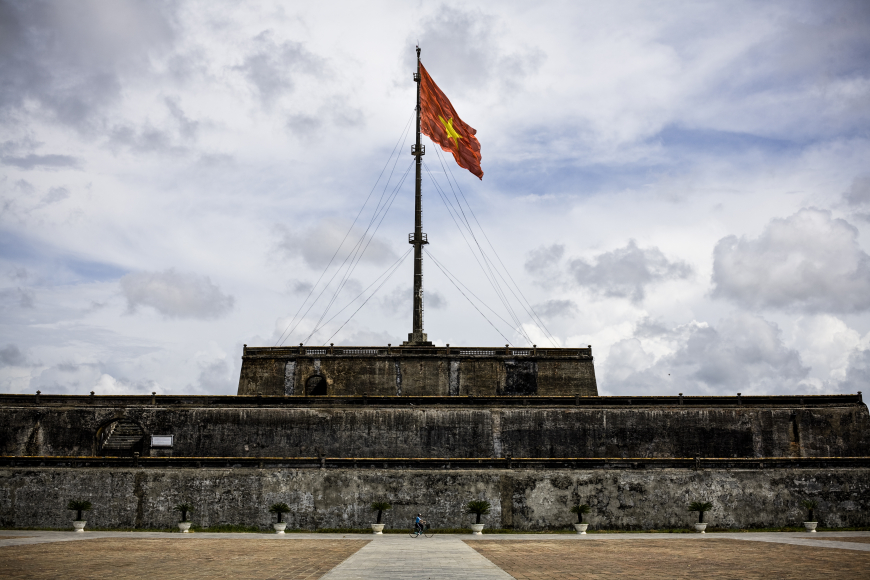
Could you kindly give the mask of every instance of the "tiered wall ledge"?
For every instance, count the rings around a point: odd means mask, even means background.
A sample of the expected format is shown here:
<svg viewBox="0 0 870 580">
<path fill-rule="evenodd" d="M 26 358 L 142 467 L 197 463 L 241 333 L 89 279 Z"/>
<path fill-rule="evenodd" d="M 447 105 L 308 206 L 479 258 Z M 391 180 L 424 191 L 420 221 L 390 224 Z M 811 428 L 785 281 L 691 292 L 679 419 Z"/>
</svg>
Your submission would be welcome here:
<svg viewBox="0 0 870 580">
<path fill-rule="evenodd" d="M 414 457 L 503 458 L 507 456 L 535 458 L 680 457 L 870 457 L 870 416 L 859 395 L 768 397 L 317 397 L 95 397 L 0 395 L 0 456 L 85 456 L 124 455 L 190 457 Z M 172 447 L 151 446 L 152 436 L 172 436 Z"/>
</svg>

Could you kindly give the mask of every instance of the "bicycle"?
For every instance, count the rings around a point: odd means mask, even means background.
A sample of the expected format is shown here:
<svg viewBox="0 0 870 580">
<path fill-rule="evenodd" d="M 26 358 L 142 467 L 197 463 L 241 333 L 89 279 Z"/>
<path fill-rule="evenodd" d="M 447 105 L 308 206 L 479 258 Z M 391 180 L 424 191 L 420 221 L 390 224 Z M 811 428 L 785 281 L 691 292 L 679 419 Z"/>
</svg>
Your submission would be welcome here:
<svg viewBox="0 0 870 580">
<path fill-rule="evenodd" d="M 427 523 L 423 524 L 420 529 L 416 529 L 409 533 L 410 537 L 415 538 L 419 537 L 422 535 L 428 538 L 434 537 L 435 532 L 431 528 L 431 524 Z"/>
</svg>

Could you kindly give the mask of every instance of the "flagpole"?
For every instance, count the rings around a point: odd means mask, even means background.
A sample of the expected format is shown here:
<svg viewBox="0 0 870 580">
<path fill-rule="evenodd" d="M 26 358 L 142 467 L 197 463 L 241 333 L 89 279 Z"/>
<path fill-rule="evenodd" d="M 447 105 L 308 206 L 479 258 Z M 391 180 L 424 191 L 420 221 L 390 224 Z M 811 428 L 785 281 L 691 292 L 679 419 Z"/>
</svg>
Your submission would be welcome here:
<svg viewBox="0 0 870 580">
<path fill-rule="evenodd" d="M 409 238 L 409 243 L 414 245 L 413 312 L 413 332 L 409 334 L 407 345 L 431 345 L 423 331 L 423 284 L 422 261 L 422 246 L 428 243 L 426 234 L 422 233 L 422 202 L 421 181 L 422 157 L 424 149 L 421 143 L 421 130 L 420 59 L 421 48 L 417 45 L 416 49 L 417 59 L 417 70 L 413 78 L 417 84 L 416 117 L 416 143 L 411 152 L 415 157 L 416 172 L 415 187 L 415 231 Z"/>
</svg>

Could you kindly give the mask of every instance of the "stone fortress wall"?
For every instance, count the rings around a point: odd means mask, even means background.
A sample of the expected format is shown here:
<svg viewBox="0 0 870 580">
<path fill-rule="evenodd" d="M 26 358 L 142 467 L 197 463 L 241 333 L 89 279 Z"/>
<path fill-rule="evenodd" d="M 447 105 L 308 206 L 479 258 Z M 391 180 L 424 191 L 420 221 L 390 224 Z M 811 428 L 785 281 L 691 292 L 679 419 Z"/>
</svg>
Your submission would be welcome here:
<svg viewBox="0 0 870 580">
<path fill-rule="evenodd" d="M 386 519 L 388 527 L 405 528 L 416 511 L 426 513 L 438 527 L 463 527 L 469 522 L 459 508 L 470 499 L 486 499 L 494 505 L 489 527 L 553 530 L 571 524 L 568 506 L 579 500 L 592 505 L 592 527 L 635 529 L 686 527 L 694 516 L 685 512 L 688 501 L 705 500 L 715 504 L 711 522 L 727 527 L 778 527 L 800 521 L 799 499 L 818 499 L 823 526 L 870 526 L 870 416 L 860 394 L 819 396 L 651 397 L 599 397 L 590 349 L 472 349 L 443 347 L 331 348 L 245 348 L 238 396 L 122 396 L 0 395 L 0 526 L 68 527 L 69 515 L 63 507 L 68 499 L 89 499 L 96 507 L 88 516 L 93 527 L 167 527 L 177 519 L 170 507 L 184 500 L 196 504 L 199 525 L 236 524 L 269 527 L 269 505 L 280 500 L 292 505 L 292 528 L 361 528 L 370 523 L 369 502 L 384 498 L 396 506 Z"/>
<path fill-rule="evenodd" d="M 238 391 L 239 395 L 272 395 L 303 396 L 310 395 L 359 396 L 457 396 L 461 395 L 496 396 L 539 395 L 544 396 L 594 396 L 598 394 L 591 348 L 564 349 L 526 348 L 412 347 L 249 347 L 244 348 Z"/>
<path fill-rule="evenodd" d="M 519 397 L 504 398 L 456 397 L 133 397 L 46 396 L 0 395 L 0 456 L 42 456 L 169 455 L 177 457 L 266 457 L 501 458 L 509 455 L 516 458 L 823 457 L 870 457 L 870 416 L 859 395 L 788 397 Z M 151 435 L 173 435 L 172 449 L 150 449 Z M 117 431 L 107 435 L 113 425 L 127 426 L 129 446 L 112 445 Z"/>
<path fill-rule="evenodd" d="M 0 526 L 70 528 L 71 514 L 64 508 L 69 498 L 88 498 L 95 506 L 87 515 L 88 528 L 173 528 L 179 517 L 171 507 L 184 501 L 195 504 L 194 524 L 207 527 L 222 524 L 256 526 L 268 531 L 274 517 L 266 510 L 275 502 L 287 502 L 293 510 L 285 516 L 289 529 L 366 528 L 375 519 L 369 508 L 372 501 L 386 499 L 395 506 L 383 518 L 388 528 L 411 528 L 414 514 L 421 512 L 438 528 L 468 528 L 473 518 L 462 514 L 462 505 L 473 499 L 485 499 L 492 503 L 491 515 L 482 518 L 487 527 L 522 530 L 567 529 L 577 520 L 568 508 L 578 501 L 589 504 L 593 511 L 585 518 L 593 529 L 660 529 L 689 527 L 698 517 L 685 508 L 690 501 L 711 501 L 714 509 L 704 517 L 712 526 L 730 528 L 799 526 L 806 516 L 799 500 L 817 498 L 820 525 L 826 527 L 870 526 L 870 468 L 862 468 L 670 469 L 354 469 L 326 468 L 164 468 L 128 467 L 110 470 L 85 467 L 52 468 L 10 467 L 0 469 Z"/>
</svg>

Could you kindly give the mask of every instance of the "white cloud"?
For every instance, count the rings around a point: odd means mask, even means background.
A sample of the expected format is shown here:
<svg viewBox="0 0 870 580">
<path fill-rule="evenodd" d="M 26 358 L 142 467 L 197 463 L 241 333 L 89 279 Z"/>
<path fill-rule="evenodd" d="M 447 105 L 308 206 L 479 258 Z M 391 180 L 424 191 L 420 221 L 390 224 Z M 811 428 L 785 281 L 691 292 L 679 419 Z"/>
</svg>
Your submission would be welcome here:
<svg viewBox="0 0 870 580">
<path fill-rule="evenodd" d="M 253 50 L 246 55 L 243 64 L 237 67 L 256 90 L 265 104 L 269 105 L 277 99 L 286 94 L 290 94 L 295 88 L 294 75 L 301 74 L 317 76 L 326 72 L 325 61 L 305 48 L 301 43 L 292 41 L 276 42 L 272 30 L 264 30 L 253 38 Z"/>
<path fill-rule="evenodd" d="M 773 308 L 794 309 L 809 312 L 860 312 L 870 308 L 870 257 L 858 245 L 858 230 L 845 220 L 833 218 L 830 211 L 810 208 L 783 219 L 773 219 L 758 238 L 729 236 L 719 241 L 714 251 L 713 296 L 730 300 L 748 308 Z"/>
<path fill-rule="evenodd" d="M 120 281 L 120 285 L 127 302 L 129 311 L 134 312 L 141 306 L 149 306 L 168 318 L 214 319 L 224 316 L 233 308 L 235 298 L 222 293 L 218 286 L 214 285 L 208 277 L 190 273 L 180 273 L 172 269 L 159 272 L 137 272 L 125 275 Z"/>
<path fill-rule="evenodd" d="M 692 273 L 691 265 L 679 260 L 669 260 L 657 247 L 639 248 L 634 240 L 630 240 L 625 247 L 597 255 L 590 262 L 579 258 L 569 261 L 569 270 L 576 284 L 608 297 L 627 298 L 636 303 L 644 299 L 646 288 L 651 285 L 669 280 L 677 280 L 689 278 Z"/>
<path fill-rule="evenodd" d="M 861 392 L 866 395 L 868 391 L 867 386 L 870 382 L 870 349 L 857 349 L 849 355 L 849 363 L 846 374 L 839 386 L 844 392 L 853 393 Z"/>
<path fill-rule="evenodd" d="M 15 366 L 19 367 L 26 366 L 28 363 L 26 355 L 22 352 L 16 344 L 9 344 L 8 345 L 0 349 L 0 366 Z"/>
<path fill-rule="evenodd" d="M 671 329 L 660 327 L 656 330 L 648 324 L 645 328 L 638 327 L 639 336 L 619 341 L 610 349 L 601 382 L 610 393 L 647 395 L 683 393 L 687 395 L 710 394 L 786 394 L 797 390 L 812 391 L 811 385 L 805 380 L 811 370 L 805 366 L 798 351 L 787 347 L 783 342 L 781 330 L 776 324 L 759 317 L 748 314 L 736 314 L 722 320 L 714 327 L 696 322 Z M 648 341 L 665 340 L 675 344 L 671 353 L 656 359 L 642 346 Z"/>
<path fill-rule="evenodd" d="M 306 228 L 289 229 L 284 227 L 280 228 L 280 237 L 277 247 L 289 258 L 301 257 L 308 266 L 317 271 L 321 271 L 331 262 L 334 268 L 344 262 L 351 263 L 388 264 L 396 260 L 398 256 L 391 245 L 377 237 L 373 237 L 373 233 L 358 225 L 353 226 L 339 219 L 330 219 Z"/>
<path fill-rule="evenodd" d="M 503 43 L 497 33 L 505 24 L 497 17 L 478 9 L 456 8 L 441 4 L 431 16 L 425 17 L 418 27 L 418 32 L 408 38 L 406 44 L 412 46 L 418 42 L 422 48 L 425 65 L 436 82 L 440 82 L 454 94 L 462 95 L 478 91 L 492 81 L 497 81 L 501 89 L 516 89 L 519 82 L 527 76 L 532 76 L 546 59 L 546 53 L 533 45 L 534 41 L 530 36 L 512 37 L 510 43 Z M 406 66 L 414 66 L 416 58 L 411 52 L 406 52 L 403 59 Z M 502 44 L 506 44 L 510 48 L 503 48 Z"/>
<path fill-rule="evenodd" d="M 849 205 L 862 207 L 870 205 L 870 176 L 866 175 L 855 177 L 848 191 L 844 194 L 844 198 Z"/>
<path fill-rule="evenodd" d="M 199 374 L 196 383 L 190 386 L 191 390 L 199 393 L 232 394 L 236 393 L 238 385 L 238 377 L 232 376 L 233 368 L 224 357 L 199 362 Z"/>
<path fill-rule="evenodd" d="M 578 312 L 578 306 L 573 300 L 567 299 L 551 299 L 541 303 L 537 304 L 533 306 L 534 313 L 544 319 L 559 318 L 559 319 L 574 318 Z"/>
<path fill-rule="evenodd" d="M 171 3 L 77 1 L 0 3 L 0 308 L 5 336 L 27 357 L 28 365 L 0 367 L 0 390 L 87 393 L 97 385 L 140 392 L 233 392 L 241 344 L 274 345 L 338 245 L 395 146 L 399 157 L 387 193 L 411 164 L 410 139 L 398 140 L 414 105 L 413 45 L 420 40 L 424 63 L 465 120 L 478 130 L 486 176 L 482 182 L 450 164 L 459 186 L 514 280 L 562 345 L 593 345 L 602 386 L 640 384 L 655 392 L 679 391 L 649 378 L 664 360 L 689 361 L 690 344 L 702 361 L 671 376 L 707 392 L 732 393 L 743 378 L 715 372 L 715 344 L 737 357 L 727 337 L 739 334 L 722 322 L 767 307 L 763 317 L 786 331 L 777 348 L 755 348 L 766 363 L 745 368 L 752 389 L 838 389 L 839 381 L 858 380 L 870 330 L 859 244 L 870 231 L 870 199 L 865 188 L 870 145 L 870 15 L 864 2 L 813 3 L 772 0 L 761 11 L 755 2 L 652 4 L 495 2 L 474 0 L 455 5 L 392 2 L 287 4 L 270 0 L 236 4 L 181 0 Z M 423 174 L 424 222 L 434 256 L 505 321 L 480 307 L 510 341 L 526 342 L 456 232 L 427 171 Z M 467 345 L 504 345 L 502 337 L 425 258 L 426 330 L 434 340 Z M 398 291 L 394 316 L 386 316 L 381 299 L 412 283 L 412 261 L 407 259 L 384 288 L 331 341 L 377 344 L 402 342 L 412 325 L 405 292 Z M 404 251 L 414 216 L 412 171 L 349 284 L 362 290 Z M 800 236 L 762 247 L 765 225 L 809 206 L 844 211 L 857 234 L 832 219 L 800 230 L 831 257 Z M 717 262 L 732 276 L 712 286 L 728 299 L 711 297 L 715 246 L 732 233 L 738 241 L 724 253 L 747 264 Z M 286 342 L 296 344 L 310 333 L 332 291 L 316 305 Z M 456 197 L 430 144 L 425 163 L 450 198 Z M 513 303 L 531 343 L 550 344 Z M 805 284 L 788 260 L 829 278 Z M 314 338 L 324 340 L 345 320 L 341 315 Z M 353 297 L 349 286 L 325 319 Z M 205 336 L 200 320 L 221 317 Z M 786 269 L 795 287 L 772 276 Z M 157 315 L 125 316 L 131 308 Z M 200 357 L 204 340 L 217 345 Z M 787 263 L 768 259 L 778 251 Z M 435 309 L 442 294 L 450 304 Z"/>
<path fill-rule="evenodd" d="M 565 252 L 565 246 L 562 244 L 553 244 L 549 246 L 542 246 L 529 252 L 524 265 L 526 271 L 533 274 L 542 273 L 547 271 L 557 265 L 563 257 Z"/>
</svg>

